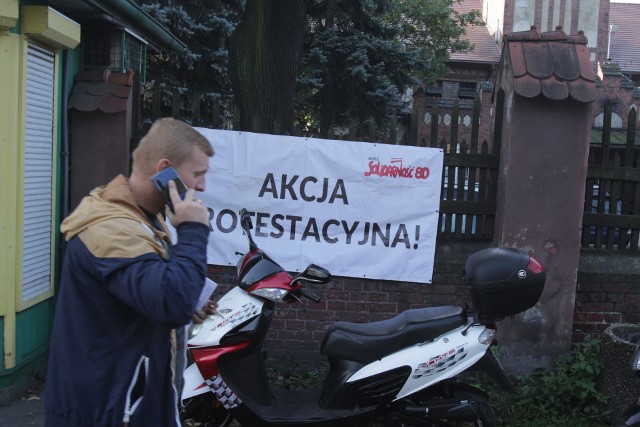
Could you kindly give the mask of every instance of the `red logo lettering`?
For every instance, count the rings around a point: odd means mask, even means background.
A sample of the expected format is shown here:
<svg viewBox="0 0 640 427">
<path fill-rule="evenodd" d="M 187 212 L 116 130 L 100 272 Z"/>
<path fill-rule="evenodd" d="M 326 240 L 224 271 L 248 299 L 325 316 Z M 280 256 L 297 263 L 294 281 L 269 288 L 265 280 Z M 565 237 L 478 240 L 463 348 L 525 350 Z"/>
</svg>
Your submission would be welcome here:
<svg viewBox="0 0 640 427">
<path fill-rule="evenodd" d="M 369 170 L 364 172 L 364 176 L 369 176 L 376 175 L 382 177 L 416 179 L 427 179 L 430 175 L 430 171 L 428 167 L 416 167 L 412 166 L 408 167 L 404 167 L 402 163 L 402 158 L 390 158 L 390 164 L 383 164 L 379 161 L 370 160 L 368 165 Z"/>
</svg>

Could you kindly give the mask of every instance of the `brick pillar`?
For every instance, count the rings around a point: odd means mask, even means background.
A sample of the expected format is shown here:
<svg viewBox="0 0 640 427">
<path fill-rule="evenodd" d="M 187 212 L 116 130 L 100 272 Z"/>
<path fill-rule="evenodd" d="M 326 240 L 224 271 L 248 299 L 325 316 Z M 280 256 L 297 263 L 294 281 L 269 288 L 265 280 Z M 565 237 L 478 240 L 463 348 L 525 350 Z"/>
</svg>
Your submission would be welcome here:
<svg viewBox="0 0 640 427">
<path fill-rule="evenodd" d="M 547 271 L 545 290 L 537 305 L 524 313 L 500 323 L 498 337 L 503 364 L 509 373 L 529 373 L 537 366 L 548 366 L 559 355 L 568 351 L 571 341 L 577 273 L 580 251 L 580 238 L 591 124 L 591 109 L 596 93 L 585 36 L 567 36 L 561 31 L 540 34 L 535 29 L 506 36 L 494 99 L 496 115 L 494 142 L 501 145 L 501 160 L 498 190 L 494 243 L 498 246 L 516 247 L 527 251 L 541 262 Z"/>
</svg>

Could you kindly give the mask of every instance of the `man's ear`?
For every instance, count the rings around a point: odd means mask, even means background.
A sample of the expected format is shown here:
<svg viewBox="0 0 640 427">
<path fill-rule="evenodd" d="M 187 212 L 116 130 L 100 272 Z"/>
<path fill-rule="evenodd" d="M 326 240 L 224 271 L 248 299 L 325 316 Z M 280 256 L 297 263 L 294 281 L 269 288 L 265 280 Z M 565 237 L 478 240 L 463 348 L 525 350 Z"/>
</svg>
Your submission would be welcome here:
<svg viewBox="0 0 640 427">
<path fill-rule="evenodd" d="M 159 160 L 158 161 L 155 166 L 155 173 L 159 172 L 169 166 L 171 163 L 168 159 L 164 158 L 163 158 Z"/>
</svg>

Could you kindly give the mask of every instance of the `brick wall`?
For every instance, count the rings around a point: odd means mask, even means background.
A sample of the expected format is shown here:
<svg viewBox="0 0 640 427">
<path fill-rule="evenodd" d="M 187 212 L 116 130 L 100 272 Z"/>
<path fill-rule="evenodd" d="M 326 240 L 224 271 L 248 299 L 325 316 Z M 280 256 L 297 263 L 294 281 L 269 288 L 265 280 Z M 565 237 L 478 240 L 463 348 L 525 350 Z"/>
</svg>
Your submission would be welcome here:
<svg viewBox="0 0 640 427">
<path fill-rule="evenodd" d="M 323 298 L 319 305 L 305 300 L 304 304 L 278 305 L 268 337 L 268 365 L 276 369 L 286 361 L 294 360 L 298 367 L 312 368 L 324 366 L 325 360 L 320 353 L 320 344 L 328 327 L 336 321 L 367 322 L 386 319 L 408 309 L 442 305 L 463 305 L 470 302 L 469 292 L 462 275 L 465 260 L 471 253 L 489 246 L 489 243 L 467 242 L 438 242 L 436 254 L 433 281 L 430 285 L 337 277 L 326 285 L 310 285 L 315 292 Z M 586 334 L 600 334 L 612 323 L 640 323 L 640 257 L 624 254 L 583 251 L 580 258 L 574 314 L 573 341 L 581 341 Z M 235 268 L 210 266 L 210 276 L 221 285 L 216 293 L 218 298 L 235 285 Z"/>
<path fill-rule="evenodd" d="M 422 284 L 356 279 L 352 278 L 336 277 L 328 285 L 309 285 L 323 299 L 318 305 L 305 300 L 304 304 L 278 305 L 274 317 L 268 337 L 268 365 L 277 368 L 284 361 L 294 359 L 299 366 L 312 367 L 322 367 L 326 359 L 320 354 L 320 344 L 327 329 L 334 321 L 366 322 L 387 319 L 407 309 L 443 305 L 463 305 L 471 301 L 462 273 L 465 260 L 472 252 L 485 248 L 488 244 L 473 242 L 463 243 L 439 243 L 437 247 L 433 279 L 433 284 Z M 210 275 L 220 286 L 217 292 L 219 298 L 235 283 L 235 269 L 225 267 L 209 266 Z M 268 253 L 268 246 L 264 248 Z"/>
<path fill-rule="evenodd" d="M 600 79 L 596 82 L 597 98 L 593 106 L 593 118 L 603 114 L 604 106 L 607 101 L 611 102 L 612 108 L 612 112 L 619 115 L 622 120 L 622 129 L 628 128 L 628 117 L 632 107 L 637 109 L 638 102 L 640 101 L 640 91 L 635 90 L 633 82 L 623 75 L 618 64 L 608 63 L 606 64 L 600 64 L 598 72 Z M 640 128 L 640 114 L 636 118 L 636 128 Z"/>
<path fill-rule="evenodd" d="M 573 341 L 579 341 L 587 334 L 601 334 L 611 323 L 640 323 L 640 260 L 638 256 L 621 253 L 609 253 L 599 254 L 589 251 L 584 251 L 581 255 L 578 273 L 576 299 L 574 314 Z"/>
</svg>

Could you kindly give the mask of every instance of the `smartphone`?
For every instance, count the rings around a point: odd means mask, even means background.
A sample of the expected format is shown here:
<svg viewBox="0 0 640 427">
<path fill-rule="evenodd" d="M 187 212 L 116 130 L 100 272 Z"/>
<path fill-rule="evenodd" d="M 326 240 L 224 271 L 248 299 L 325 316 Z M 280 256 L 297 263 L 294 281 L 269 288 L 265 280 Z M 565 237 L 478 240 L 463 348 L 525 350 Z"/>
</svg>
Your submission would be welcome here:
<svg viewBox="0 0 640 427">
<path fill-rule="evenodd" d="M 181 179 L 173 166 L 169 166 L 152 176 L 151 180 L 154 185 L 162 195 L 166 203 L 173 213 L 173 207 L 169 193 L 169 188 L 168 186 L 170 180 L 175 182 L 177 191 L 181 198 L 184 198 L 185 193 L 187 192 L 187 188 Z"/>
</svg>

